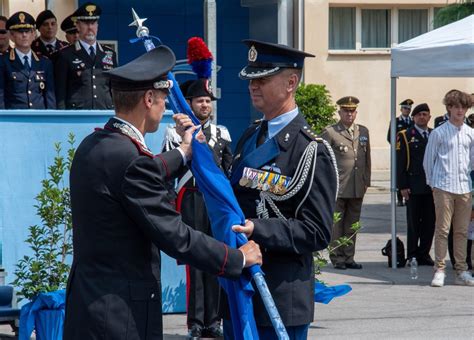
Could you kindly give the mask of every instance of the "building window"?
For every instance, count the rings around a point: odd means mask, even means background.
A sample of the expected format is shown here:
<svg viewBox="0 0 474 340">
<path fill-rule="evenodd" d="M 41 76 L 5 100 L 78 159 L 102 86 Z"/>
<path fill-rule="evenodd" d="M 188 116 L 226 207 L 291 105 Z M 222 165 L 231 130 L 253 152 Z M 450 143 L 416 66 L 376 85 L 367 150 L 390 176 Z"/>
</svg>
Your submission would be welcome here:
<svg viewBox="0 0 474 340">
<path fill-rule="evenodd" d="M 362 9 L 361 14 L 362 27 L 361 34 L 361 44 L 362 48 L 390 48 L 391 40 L 391 11 L 387 9 Z"/>
<path fill-rule="evenodd" d="M 407 9 L 400 9 L 398 15 L 399 19 L 398 28 L 398 43 L 402 43 L 415 37 L 425 33 L 428 31 L 428 10 L 424 9 L 409 10 Z"/>
<path fill-rule="evenodd" d="M 353 50 L 356 46 L 355 40 L 356 20 L 356 13 L 355 8 L 331 7 L 329 10 L 329 49 L 338 50 Z"/>
</svg>

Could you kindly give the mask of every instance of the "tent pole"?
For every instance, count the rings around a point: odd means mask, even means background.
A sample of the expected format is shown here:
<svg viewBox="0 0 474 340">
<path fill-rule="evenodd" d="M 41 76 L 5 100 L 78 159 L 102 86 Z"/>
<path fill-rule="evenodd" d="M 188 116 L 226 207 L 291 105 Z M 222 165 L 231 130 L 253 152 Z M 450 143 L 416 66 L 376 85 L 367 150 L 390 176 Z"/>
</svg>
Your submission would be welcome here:
<svg viewBox="0 0 474 340">
<path fill-rule="evenodd" d="M 391 77 L 391 115 L 390 134 L 391 170 L 390 169 L 391 177 L 391 229 L 392 237 L 391 241 L 392 253 L 392 258 L 391 263 L 392 269 L 397 269 L 397 256 L 396 233 L 397 232 L 396 225 L 396 112 L 397 104 L 396 106 L 397 93 L 396 89 L 397 77 Z"/>
</svg>

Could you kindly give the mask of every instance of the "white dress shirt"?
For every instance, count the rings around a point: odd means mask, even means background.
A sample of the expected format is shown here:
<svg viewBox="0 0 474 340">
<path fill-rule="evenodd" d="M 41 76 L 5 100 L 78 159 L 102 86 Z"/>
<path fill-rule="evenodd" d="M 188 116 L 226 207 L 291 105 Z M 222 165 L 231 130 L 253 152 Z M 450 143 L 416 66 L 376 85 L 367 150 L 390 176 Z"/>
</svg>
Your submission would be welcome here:
<svg viewBox="0 0 474 340">
<path fill-rule="evenodd" d="M 470 173 L 474 167 L 474 129 L 465 124 L 460 127 L 457 127 L 448 121 L 431 132 L 426 149 L 424 157 L 423 165 L 426 175 L 427 184 L 433 188 L 437 188 L 455 194 L 465 194 L 471 192 L 471 182 Z"/>
</svg>

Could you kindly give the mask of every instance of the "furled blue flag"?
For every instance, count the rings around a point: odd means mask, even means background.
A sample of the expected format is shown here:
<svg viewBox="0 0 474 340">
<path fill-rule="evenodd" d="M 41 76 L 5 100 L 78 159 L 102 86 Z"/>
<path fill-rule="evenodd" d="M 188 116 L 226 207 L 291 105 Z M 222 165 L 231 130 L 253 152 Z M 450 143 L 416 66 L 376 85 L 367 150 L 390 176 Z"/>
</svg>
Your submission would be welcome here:
<svg viewBox="0 0 474 340">
<path fill-rule="evenodd" d="M 319 303 L 328 304 L 333 298 L 342 296 L 348 293 L 352 290 L 351 286 L 346 284 L 342 285 L 330 286 L 325 285 L 319 282 L 315 282 L 314 293 L 314 301 Z"/>
</svg>

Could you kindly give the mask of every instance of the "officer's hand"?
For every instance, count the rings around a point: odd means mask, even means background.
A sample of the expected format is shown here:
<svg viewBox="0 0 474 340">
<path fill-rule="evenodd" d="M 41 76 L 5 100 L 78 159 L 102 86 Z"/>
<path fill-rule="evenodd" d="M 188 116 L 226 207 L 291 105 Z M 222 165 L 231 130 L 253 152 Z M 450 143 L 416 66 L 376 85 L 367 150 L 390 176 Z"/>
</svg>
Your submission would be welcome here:
<svg viewBox="0 0 474 340">
<path fill-rule="evenodd" d="M 239 250 L 243 253 L 245 258 L 245 262 L 244 267 L 248 267 L 253 265 L 256 264 L 262 264 L 262 256 L 259 245 L 253 241 L 251 240 L 244 245 L 239 248 Z"/>
<path fill-rule="evenodd" d="M 409 200 L 409 195 L 411 194 L 411 190 L 408 188 L 409 189 L 404 189 L 400 190 L 400 192 L 402 196 L 405 200 Z"/>
<path fill-rule="evenodd" d="M 178 113 L 173 115 L 173 120 L 175 121 L 176 125 L 176 130 L 179 136 L 183 139 L 187 129 L 190 127 L 194 126 L 194 125 L 191 119 L 186 115 L 181 113 Z"/>
<path fill-rule="evenodd" d="M 243 233 L 248 237 L 246 238 L 250 238 L 253 233 L 254 229 L 254 223 L 250 220 L 247 219 L 245 223 L 245 226 L 240 225 L 236 225 L 232 226 L 232 230 L 235 232 L 239 233 Z"/>
<path fill-rule="evenodd" d="M 193 132 L 200 126 L 193 126 L 187 129 L 182 137 L 182 142 L 179 147 L 184 153 L 188 161 L 189 160 L 190 160 L 192 156 L 192 149 L 191 144 L 193 136 Z"/>
</svg>

